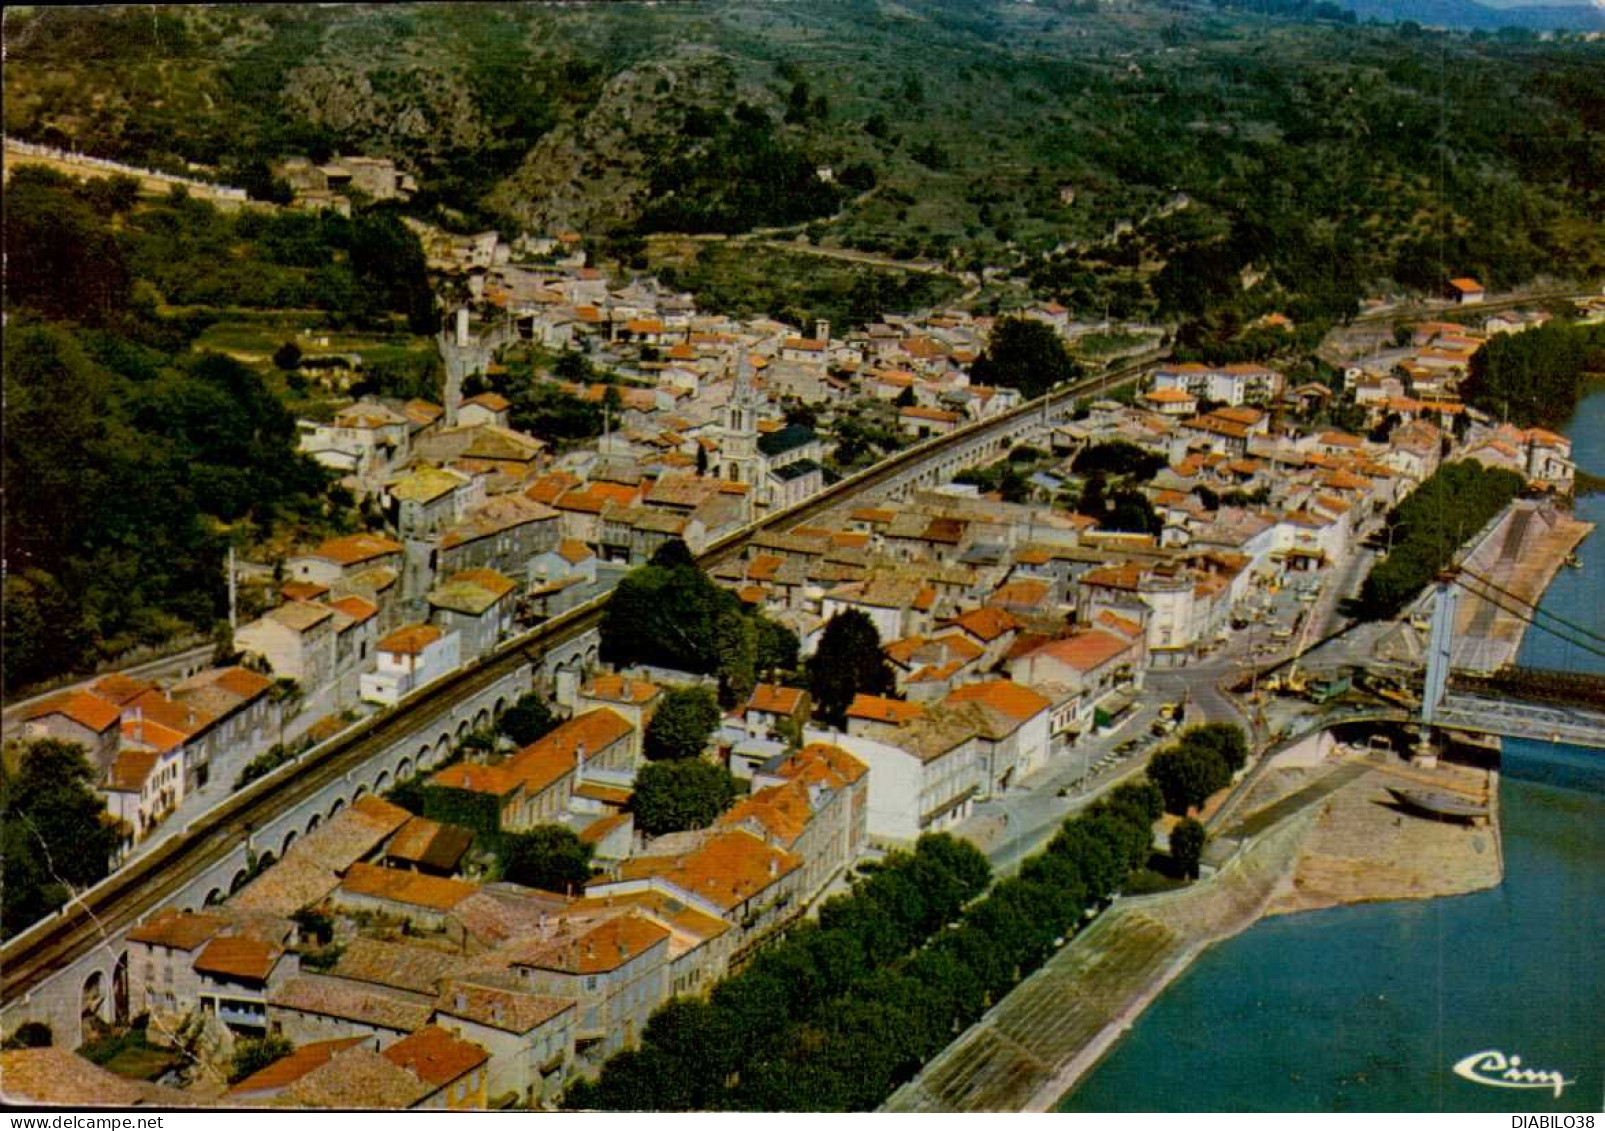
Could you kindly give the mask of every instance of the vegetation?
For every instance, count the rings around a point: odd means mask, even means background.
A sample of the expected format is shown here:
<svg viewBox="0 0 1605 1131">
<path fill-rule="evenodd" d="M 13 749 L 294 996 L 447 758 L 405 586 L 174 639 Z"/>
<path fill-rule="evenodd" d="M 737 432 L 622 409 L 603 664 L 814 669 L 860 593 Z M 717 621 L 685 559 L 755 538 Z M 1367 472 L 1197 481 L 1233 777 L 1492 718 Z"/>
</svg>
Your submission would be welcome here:
<svg viewBox="0 0 1605 1131">
<path fill-rule="evenodd" d="M 290 1041 L 280 1036 L 268 1036 L 263 1038 L 242 1040 L 236 1045 L 228 1076 L 230 1084 L 237 1083 L 288 1056 L 295 1049 Z"/>
<path fill-rule="evenodd" d="M 1215 793 L 1229 784 L 1234 774 L 1247 763 L 1247 742 L 1241 730 L 1230 724 L 1206 724 L 1189 728 L 1181 733 L 1177 742 L 1156 753 L 1149 764 L 1147 776 L 1162 795 L 1165 811 L 1184 817 L 1192 810 L 1200 807 Z"/>
<path fill-rule="evenodd" d="M 623 239 L 658 230 L 788 224 L 815 245 L 938 262 L 954 272 L 1004 265 L 1071 308 L 1122 318 L 1159 313 L 1188 320 L 1183 348 L 1263 350 L 1250 323 L 1271 310 L 1288 314 L 1303 335 L 1351 314 L 1359 297 L 1386 283 L 1435 292 L 1450 274 L 1473 274 L 1499 289 L 1541 273 L 1586 278 L 1601 265 L 1598 47 L 1574 37 L 1475 36 L 1339 20 L 1326 0 L 1256 0 L 1186 9 L 934 0 L 916 21 L 862 2 L 808 8 L 728 3 L 636 9 L 548 6 L 192 9 L 151 16 L 131 9 L 33 9 L 14 19 L 5 81 L 7 134 L 173 169 L 197 162 L 265 197 L 278 193 L 262 155 L 298 151 L 321 161 L 336 149 L 401 155 L 423 188 L 408 208 L 464 229 L 492 223 L 605 230 Z"/>
<path fill-rule="evenodd" d="M 555 728 L 559 721 L 544 698 L 537 692 L 532 691 L 523 695 L 504 712 L 497 724 L 497 731 L 521 748 L 535 742 Z"/>
<path fill-rule="evenodd" d="M 638 830 L 650 836 L 710 826 L 728 807 L 738 793 L 735 781 L 726 768 L 693 758 L 652 763 L 642 767 L 636 778 L 631 806 Z"/>
<path fill-rule="evenodd" d="M 593 849 L 565 826 L 549 824 L 538 826 L 524 833 L 505 833 L 496 838 L 495 851 L 501 862 L 501 878 L 510 882 L 547 891 L 562 893 L 578 893 L 592 874 L 591 861 Z"/>
<path fill-rule="evenodd" d="M 1044 853 L 1027 861 L 1019 876 L 997 883 L 983 900 L 972 902 L 987 886 L 990 869 L 977 850 L 944 834 L 921 836 L 912 854 L 894 853 L 878 864 L 862 866 L 849 894 L 826 901 L 816 923 L 801 924 L 742 971 L 718 985 L 708 1000 L 677 998 L 652 1016 L 640 1048 L 612 1058 L 595 1084 L 580 1083 L 567 1094 L 570 1107 L 616 1110 L 871 1110 L 1003 994 L 1042 962 L 1147 859 L 1160 799 L 1149 786 L 1127 786 L 1065 825 Z"/>
<path fill-rule="evenodd" d="M 632 570 L 615 588 L 606 607 L 601 628 L 602 660 L 621 668 L 643 663 L 699 674 L 714 674 L 718 677 L 719 701 L 728 705 L 744 700 L 755 684 L 760 642 L 767 633 L 769 658 L 785 651 L 785 638 L 763 628 L 762 614 L 748 612 L 733 593 L 715 584 L 695 565 L 684 562 L 673 566 L 649 565 Z"/>
<path fill-rule="evenodd" d="M 826 626 L 815 653 L 808 661 L 808 683 L 818 717 L 836 727 L 845 727 L 845 713 L 855 695 L 860 693 L 887 695 L 896 687 L 893 672 L 882 651 L 878 630 L 866 614 L 856 609 L 849 609 L 834 616 Z"/>
<path fill-rule="evenodd" d="M 1470 403 L 1496 417 L 1523 427 L 1535 425 L 1557 427 L 1571 417 L 1586 378 L 1605 374 L 1605 326 L 1552 324 L 1520 333 L 1495 335 L 1472 356 L 1468 378 L 1460 391 Z"/>
<path fill-rule="evenodd" d="M 50 739 L 8 744 L 0 761 L 0 810 L 6 817 L 0 824 L 0 857 L 5 863 L 5 880 L 0 898 L 0 937 L 10 938 L 63 905 L 73 892 L 91 886 L 109 874 L 112 856 L 119 844 L 120 835 L 96 790 L 96 773 L 79 745 Z"/>
<path fill-rule="evenodd" d="M 994 327 L 987 349 L 972 367 L 972 377 L 977 384 L 1013 387 L 1027 398 L 1033 398 L 1080 375 L 1081 371 L 1056 331 L 1046 323 L 1023 317 L 1008 317 L 1000 320 Z"/>
<path fill-rule="evenodd" d="M 1473 460 L 1444 464 L 1388 514 L 1387 523 L 1391 530 L 1391 552 L 1371 568 L 1354 603 L 1354 614 L 1365 621 L 1395 617 L 1415 595 L 1452 561 L 1457 550 L 1519 494 L 1525 484 L 1521 475 L 1504 469 L 1488 469 Z"/>
<path fill-rule="evenodd" d="M 258 372 L 227 357 L 186 352 L 195 326 L 156 313 L 148 276 L 183 271 L 186 263 L 253 274 L 250 260 L 235 254 L 233 237 L 205 238 L 180 222 L 202 215 L 222 223 L 210 207 L 176 199 L 123 219 L 97 205 L 97 189 L 20 169 L 4 189 L 9 329 L 5 358 L 4 473 L 8 481 L 31 485 L 7 504 L 4 677 L 10 686 L 85 668 L 132 648 L 211 628 L 225 607 L 224 555 L 231 540 L 250 547 L 289 526 L 310 533 L 350 529 L 349 494 L 331 487 L 329 473 L 296 451 L 295 423 Z"/>
<path fill-rule="evenodd" d="M 1074 472 L 1085 475 L 1097 472 L 1111 476 L 1124 476 L 1143 482 L 1149 481 L 1166 466 L 1165 458 L 1149 452 L 1128 441 L 1116 440 L 1090 444 L 1077 454 L 1072 465 Z"/>
<path fill-rule="evenodd" d="M 1199 864 L 1207 837 L 1205 827 L 1194 818 L 1188 817 L 1179 822 L 1170 835 L 1170 854 L 1177 872 L 1184 877 L 1196 877 L 1199 873 Z"/>
<path fill-rule="evenodd" d="M 721 717 L 718 704 L 712 691 L 707 687 L 690 686 L 666 689 L 643 737 L 643 751 L 648 759 L 672 761 L 694 759 L 701 755 Z"/>
<path fill-rule="evenodd" d="M 975 485 L 982 494 L 997 493 L 1001 500 L 1008 503 L 1023 503 L 1029 501 L 1031 494 L 1031 486 L 1025 474 L 1011 461 L 1004 461 L 985 467 L 975 467 L 963 469 L 953 476 L 954 483 Z"/>
</svg>

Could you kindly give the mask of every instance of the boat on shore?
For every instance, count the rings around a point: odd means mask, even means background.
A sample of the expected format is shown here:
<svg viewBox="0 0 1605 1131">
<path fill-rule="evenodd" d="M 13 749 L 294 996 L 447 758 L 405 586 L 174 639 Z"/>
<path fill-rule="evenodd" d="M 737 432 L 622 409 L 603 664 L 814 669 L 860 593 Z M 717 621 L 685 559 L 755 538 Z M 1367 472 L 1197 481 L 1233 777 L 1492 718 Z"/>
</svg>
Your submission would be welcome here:
<svg viewBox="0 0 1605 1131">
<path fill-rule="evenodd" d="M 1480 819 L 1486 820 L 1489 815 L 1489 805 L 1434 791 L 1387 786 L 1387 791 L 1402 806 L 1412 812 L 1442 820 L 1474 821 Z"/>
<path fill-rule="evenodd" d="M 1582 562 L 1579 554 L 1574 551 L 1566 555 L 1565 564 L 1568 568 L 1578 569 L 1582 568 Z"/>
</svg>

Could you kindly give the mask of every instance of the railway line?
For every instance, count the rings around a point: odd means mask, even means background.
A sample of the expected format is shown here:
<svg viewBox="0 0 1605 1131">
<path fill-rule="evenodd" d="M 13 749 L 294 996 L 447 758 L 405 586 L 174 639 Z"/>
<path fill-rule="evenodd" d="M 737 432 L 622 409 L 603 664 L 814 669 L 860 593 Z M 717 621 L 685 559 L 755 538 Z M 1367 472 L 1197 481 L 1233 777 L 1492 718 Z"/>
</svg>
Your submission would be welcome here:
<svg viewBox="0 0 1605 1131">
<path fill-rule="evenodd" d="M 158 847 L 72 899 L 56 913 L 26 929 L 0 947 L 0 1005 L 8 1006 L 166 903 L 247 842 L 251 833 L 444 717 L 459 702 L 528 667 L 539 668 L 547 653 L 599 627 L 607 599 L 606 593 L 502 644 L 496 651 L 416 691 L 391 710 L 366 721 L 237 792 Z M 1121 387 L 1167 354 L 1156 351 L 1106 373 L 1073 382 L 1005 413 L 917 443 L 801 502 L 767 515 L 711 544 L 698 559 L 706 569 L 740 554 L 752 537 L 764 530 L 793 527 L 864 493 L 888 486 L 980 439 L 1013 435 L 1085 394 Z"/>
</svg>

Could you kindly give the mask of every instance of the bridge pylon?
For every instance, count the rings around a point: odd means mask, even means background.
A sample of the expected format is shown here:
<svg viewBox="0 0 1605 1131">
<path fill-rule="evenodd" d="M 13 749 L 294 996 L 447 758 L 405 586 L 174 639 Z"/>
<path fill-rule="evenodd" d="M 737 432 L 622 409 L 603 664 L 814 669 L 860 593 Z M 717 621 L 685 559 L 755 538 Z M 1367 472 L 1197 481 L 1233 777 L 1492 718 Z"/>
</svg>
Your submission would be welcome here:
<svg viewBox="0 0 1605 1131">
<path fill-rule="evenodd" d="M 1426 671 L 1421 706 L 1421 716 L 1424 727 L 1431 727 L 1444 697 L 1452 663 L 1453 638 L 1459 591 L 1452 572 L 1446 572 L 1439 575 L 1436 585 L 1435 604 L 1430 630 L 1426 660 Z"/>
</svg>

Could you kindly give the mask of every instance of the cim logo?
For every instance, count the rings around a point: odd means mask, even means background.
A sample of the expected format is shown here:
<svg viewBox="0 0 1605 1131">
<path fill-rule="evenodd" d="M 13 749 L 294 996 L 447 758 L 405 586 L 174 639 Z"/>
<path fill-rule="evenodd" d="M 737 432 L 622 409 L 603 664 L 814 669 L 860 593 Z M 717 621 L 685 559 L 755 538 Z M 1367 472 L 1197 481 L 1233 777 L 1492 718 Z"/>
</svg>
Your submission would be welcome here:
<svg viewBox="0 0 1605 1131">
<path fill-rule="evenodd" d="M 1576 1082 L 1564 1078 L 1560 1071 L 1523 1068 L 1521 1056 L 1508 1056 L 1499 1050 L 1486 1050 L 1465 1057 L 1453 1066 L 1454 1073 L 1470 1081 L 1487 1086 L 1516 1089 L 1551 1089 L 1556 1099 L 1561 1096 L 1565 1087 Z"/>
</svg>

